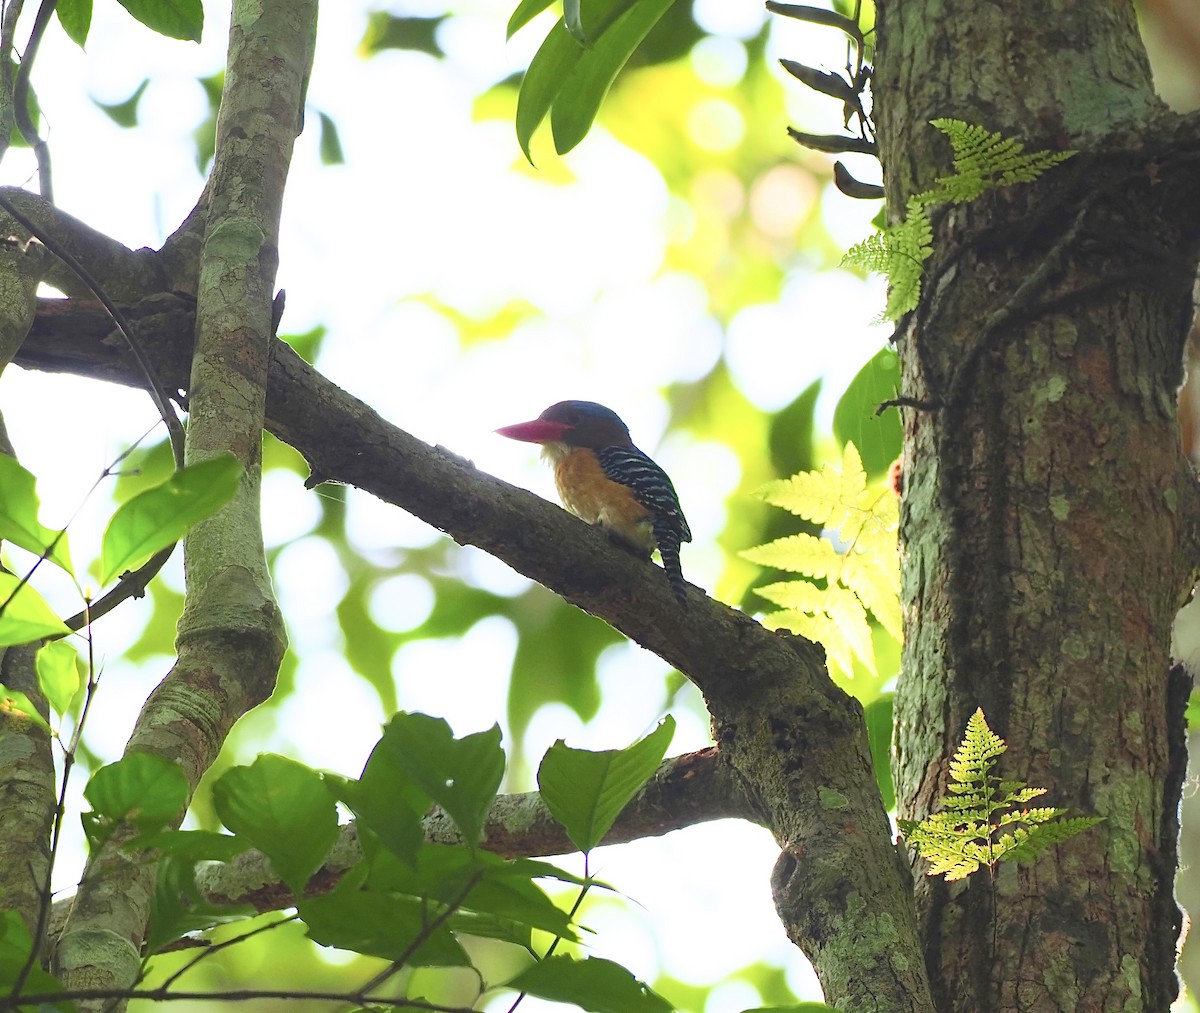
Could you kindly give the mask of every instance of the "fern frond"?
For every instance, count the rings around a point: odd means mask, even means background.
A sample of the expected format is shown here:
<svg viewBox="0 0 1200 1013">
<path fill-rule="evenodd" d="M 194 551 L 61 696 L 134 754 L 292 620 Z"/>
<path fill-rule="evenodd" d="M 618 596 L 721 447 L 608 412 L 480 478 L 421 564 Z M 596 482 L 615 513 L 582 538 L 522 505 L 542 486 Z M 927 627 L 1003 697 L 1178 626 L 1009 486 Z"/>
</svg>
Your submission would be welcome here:
<svg viewBox="0 0 1200 1013">
<path fill-rule="evenodd" d="M 1044 150 L 1026 153 L 1022 143 L 980 126 L 949 118 L 931 120 L 932 125 L 947 135 L 953 150 L 953 173 L 939 178 L 933 187 L 909 198 L 903 221 L 868 237 L 848 250 L 842 263 L 887 275 L 890 288 L 882 319 L 895 320 L 919 304 L 924 263 L 932 254 L 932 228 L 928 209 L 940 204 L 969 202 L 996 188 L 1035 180 L 1051 167 L 1071 157 L 1076 152 Z"/>
<path fill-rule="evenodd" d="M 909 201 L 904 221 L 872 235 L 849 249 L 842 259 L 843 264 L 887 275 L 889 282 L 887 303 L 883 315 L 885 319 L 895 319 L 914 308 L 919 302 L 924 262 L 932 255 L 932 225 L 925 207 L 917 198 Z"/>
<path fill-rule="evenodd" d="M 941 810 L 920 821 L 897 821 L 908 842 L 929 864 L 927 875 L 942 875 L 949 881 L 968 876 L 982 864 L 992 870 L 1001 861 L 1029 861 L 1050 847 L 1079 834 L 1101 820 L 1094 817 L 1061 818 L 1067 810 L 1053 806 L 1018 808 L 1047 793 L 1045 788 L 1028 786 L 1022 781 L 1001 779 L 992 773 L 1000 756 L 1007 750 L 1007 744 L 988 727 L 981 708 L 970 717 L 964 737 L 949 765 L 951 778 Z"/>
<path fill-rule="evenodd" d="M 900 640 L 902 625 L 899 602 L 899 564 L 896 548 L 899 516 L 897 498 L 880 483 L 869 487 L 859 452 L 851 441 L 844 446 L 840 467 L 831 465 L 764 485 L 756 493 L 764 500 L 826 527 L 827 539 L 799 533 L 741 552 L 742 556 L 761 565 L 802 574 L 810 579 L 780 582 L 759 588 L 756 593 L 782 608 L 767 617 L 767 624 L 784 628 L 822 644 L 833 662 L 849 675 L 855 658 L 872 672 L 876 671 L 868 609 L 891 635 Z M 811 580 L 826 580 L 826 587 L 817 587 Z"/>
<path fill-rule="evenodd" d="M 1103 817 L 1072 817 L 1057 820 L 1014 831 L 1011 844 L 1004 842 L 1006 847 L 1005 856 L 1011 860 L 1018 861 L 1030 861 L 1049 848 L 1081 833 L 1103 821 Z"/>
<path fill-rule="evenodd" d="M 932 125 L 947 135 L 953 150 L 954 175 L 940 178 L 931 190 L 922 195 L 927 203 L 951 202 L 960 204 L 974 200 L 990 190 L 1020 182 L 1031 182 L 1053 166 L 1071 157 L 1076 152 L 1043 150 L 1026 154 L 1023 143 L 1011 138 L 1006 138 L 981 126 L 954 119 L 942 118 L 931 121 Z"/>
<path fill-rule="evenodd" d="M 802 533 L 781 538 L 767 544 L 743 551 L 741 555 L 754 563 L 776 569 L 806 574 L 812 577 L 825 578 L 835 576 L 841 564 L 841 557 L 830 542 L 812 535 Z"/>
</svg>

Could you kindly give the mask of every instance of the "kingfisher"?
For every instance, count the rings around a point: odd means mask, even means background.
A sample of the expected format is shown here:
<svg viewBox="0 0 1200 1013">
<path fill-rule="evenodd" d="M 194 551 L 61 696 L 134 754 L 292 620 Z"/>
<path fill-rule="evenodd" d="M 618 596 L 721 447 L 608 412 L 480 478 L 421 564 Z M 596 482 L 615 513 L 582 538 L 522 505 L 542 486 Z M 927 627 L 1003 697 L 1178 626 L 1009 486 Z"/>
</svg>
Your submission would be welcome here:
<svg viewBox="0 0 1200 1013">
<path fill-rule="evenodd" d="M 686 606 L 686 584 L 681 571 L 679 552 L 681 543 L 693 538 L 668 474 L 633 444 L 628 427 L 613 410 L 594 402 L 571 400 L 553 404 L 534 420 L 500 428 L 495 432 L 509 438 L 543 445 L 542 456 L 552 464 L 556 488 L 565 508 L 589 524 L 600 525 L 647 560 L 657 547 L 676 599 Z"/>
</svg>

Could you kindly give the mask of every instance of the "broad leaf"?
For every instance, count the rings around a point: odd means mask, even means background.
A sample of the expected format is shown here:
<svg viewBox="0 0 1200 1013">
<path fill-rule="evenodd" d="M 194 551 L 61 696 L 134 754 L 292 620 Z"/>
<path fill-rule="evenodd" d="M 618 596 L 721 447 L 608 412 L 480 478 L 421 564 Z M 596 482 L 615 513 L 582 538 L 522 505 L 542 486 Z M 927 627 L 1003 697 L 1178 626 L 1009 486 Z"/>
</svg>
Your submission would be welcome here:
<svg viewBox="0 0 1200 1013">
<path fill-rule="evenodd" d="M 504 773 L 505 759 L 500 743 L 501 733 L 499 727 L 455 739 L 445 720 L 421 714 L 398 713 L 389 721 L 380 744 L 386 750 L 391 761 L 395 763 L 435 802 L 444 808 L 469 846 L 475 847 L 482 838 L 483 825 Z"/>
<path fill-rule="evenodd" d="M 0 994 L 8 999 L 19 976 L 23 973 L 33 948 L 32 937 L 20 914 L 13 910 L 0 910 Z M 29 969 L 22 992 L 26 994 L 35 994 L 63 992 L 62 984 L 43 970 L 39 961 L 35 960 Z M 59 1003 L 39 1005 L 39 1011 L 51 1009 L 65 1011 L 74 1010 L 74 1003 L 63 1001 Z M 32 1006 L 12 1007 L 32 1011 Z"/>
<path fill-rule="evenodd" d="M 93 810 L 82 814 L 83 827 L 93 848 L 98 847 L 121 822 L 129 822 L 142 834 L 157 830 L 174 822 L 186 804 L 189 792 L 187 780 L 179 765 L 156 754 L 137 752 L 98 769 L 84 790 L 84 796 Z"/>
<path fill-rule="evenodd" d="M 471 961 L 447 926 L 429 927 L 435 912 L 423 901 L 402 895 L 365 893 L 339 888 L 328 894 L 302 901 L 297 906 L 312 939 L 322 945 L 406 963 L 411 966 L 469 966 Z"/>
<path fill-rule="evenodd" d="M 336 807 L 319 774 L 298 762 L 273 754 L 262 754 L 251 765 L 231 768 L 213 784 L 213 802 L 217 814 L 227 828 L 251 842 L 269 858 L 275 870 L 298 897 L 309 879 L 320 866 L 337 836 Z"/>
<path fill-rule="evenodd" d="M 418 787 L 381 741 L 374 747 L 357 781 L 330 774 L 324 775 L 325 788 L 355 815 L 365 849 L 369 842 L 367 834 L 371 834 L 392 854 L 412 864 L 424 842 L 423 815 L 431 805 L 430 797 Z"/>
<path fill-rule="evenodd" d="M 165 36 L 186 41 L 200 42 L 203 26 L 203 9 L 201 0 L 119 0 L 122 6 L 135 18 L 151 29 Z"/>
<path fill-rule="evenodd" d="M 556 151 L 560 154 L 568 152 L 586 136 L 613 81 L 648 33 L 670 8 L 675 0 L 638 0 L 601 33 L 581 55 L 553 104 L 551 122 Z"/>
<path fill-rule="evenodd" d="M 63 636 L 71 632 L 38 592 L 28 584 L 21 586 L 19 578 L 12 574 L 0 572 L 0 647 L 31 643 L 48 637 Z"/>
<path fill-rule="evenodd" d="M 151 901 L 150 918 L 145 941 L 147 952 L 154 953 L 189 932 L 203 931 L 222 923 L 254 915 L 255 911 L 251 905 L 219 905 L 205 902 L 194 880 L 198 861 L 230 857 L 230 848 L 218 843 L 212 849 L 203 845 L 215 844 L 209 839 L 202 844 L 192 838 L 179 850 L 164 854 L 157 863 L 155 892 Z M 208 838 L 218 838 L 222 841 L 237 841 L 222 834 L 208 834 Z M 175 833 L 206 833 L 201 831 L 178 831 Z M 239 843 L 240 848 L 246 848 L 246 843 Z"/>
<path fill-rule="evenodd" d="M 625 968 L 611 961 L 592 957 L 579 961 L 569 956 L 551 956 L 535 964 L 508 983 L 508 987 L 555 1002 L 572 1003 L 590 1013 L 671 1013 L 672 1006 L 637 979 Z"/>
<path fill-rule="evenodd" d="M 93 0 L 58 0 L 55 11 L 64 30 L 70 39 L 81 48 L 85 46 L 92 18 Z"/>
<path fill-rule="evenodd" d="M 595 752 L 568 747 L 561 739 L 547 751 L 538 771 L 538 782 L 542 797 L 553 816 L 562 824 L 573 843 L 582 851 L 589 851 L 600 843 L 621 811 L 653 775 L 673 737 L 676 722 L 668 715 L 652 733 L 624 749 Z"/>
<path fill-rule="evenodd" d="M 94 103 L 118 125 L 125 128 L 132 128 L 137 126 L 139 104 L 150 82 L 149 78 L 145 78 L 129 98 L 117 103 L 106 104 L 93 99 Z"/>
<path fill-rule="evenodd" d="M 37 675 L 39 686 L 53 710 L 60 715 L 65 714 L 82 685 L 78 653 L 64 640 L 57 640 L 46 644 L 39 649 L 36 658 Z"/>
<path fill-rule="evenodd" d="M 522 0 L 514 11 L 507 24 L 506 37 L 510 38 L 522 27 L 552 4 L 553 0 Z"/>
<path fill-rule="evenodd" d="M 13 458 L 5 454 L 0 454 L 0 540 L 9 541 L 39 556 L 43 555 L 69 573 L 73 573 L 69 554 L 66 533 L 44 527 L 38 519 L 39 501 L 36 492 L 36 478 Z"/>
<path fill-rule="evenodd" d="M 243 470 L 241 464 L 229 453 L 180 469 L 164 483 L 134 496 L 116 511 L 105 532 L 102 545 L 101 583 L 107 583 L 124 571 L 134 569 L 162 549 L 175 543 L 197 523 L 215 512 L 235 496 Z"/>
<path fill-rule="evenodd" d="M 835 436 L 841 444 L 852 442 L 857 446 L 869 481 L 884 473 L 901 453 L 902 431 L 899 410 L 885 409 L 882 414 L 876 413 L 880 404 L 897 396 L 900 389 L 899 360 L 892 348 L 884 348 L 874 355 L 857 373 L 836 406 L 833 421 Z"/>
</svg>

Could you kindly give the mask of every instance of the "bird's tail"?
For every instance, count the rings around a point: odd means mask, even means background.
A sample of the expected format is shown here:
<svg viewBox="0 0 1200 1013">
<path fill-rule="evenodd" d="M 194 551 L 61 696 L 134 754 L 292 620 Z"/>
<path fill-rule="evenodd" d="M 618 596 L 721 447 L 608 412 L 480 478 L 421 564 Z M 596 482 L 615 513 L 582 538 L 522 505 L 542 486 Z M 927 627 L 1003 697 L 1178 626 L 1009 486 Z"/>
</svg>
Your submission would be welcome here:
<svg viewBox="0 0 1200 1013">
<path fill-rule="evenodd" d="M 658 547 L 669 582 L 675 596 L 681 605 L 687 606 L 687 584 L 682 573 L 680 561 L 680 540 L 676 532 L 664 532 L 657 538 Z"/>
</svg>

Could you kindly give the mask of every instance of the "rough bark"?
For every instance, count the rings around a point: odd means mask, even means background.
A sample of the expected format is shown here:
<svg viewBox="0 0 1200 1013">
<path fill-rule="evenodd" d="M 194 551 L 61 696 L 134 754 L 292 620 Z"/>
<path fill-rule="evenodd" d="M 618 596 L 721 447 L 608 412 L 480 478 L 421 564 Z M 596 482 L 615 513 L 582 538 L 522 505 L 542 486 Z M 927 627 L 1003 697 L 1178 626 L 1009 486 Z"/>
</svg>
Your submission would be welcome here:
<svg viewBox="0 0 1200 1013">
<path fill-rule="evenodd" d="M 929 406 L 905 411 L 905 494 L 902 527 L 906 644 L 896 704 L 896 782 L 901 816 L 918 818 L 935 806 L 946 785 L 946 760 L 976 706 L 1009 744 L 1006 771 L 1049 790 L 1049 803 L 1105 817 L 1103 824 L 1031 866 L 1002 867 L 994 892 L 983 876 L 952 885 L 922 877 L 917 896 L 931 980 L 940 1010 L 1166 1009 L 1177 990 L 1173 968 L 1180 916 L 1173 898 L 1179 794 L 1186 763 L 1183 722 L 1188 680 L 1168 677 L 1169 626 L 1195 577 L 1195 483 L 1180 452 L 1175 405 L 1198 250 L 1197 121 L 1167 116 L 1152 91 L 1131 5 L 934 3 L 891 0 L 880 4 L 877 72 L 879 137 L 892 212 L 948 170 L 948 153 L 925 124 L 936 116 L 959 117 L 1039 147 L 1078 149 L 1080 155 L 1036 182 L 935 216 L 935 247 L 920 305 L 897 331 L 905 394 Z"/>
<path fill-rule="evenodd" d="M 334 386 L 281 342 L 275 342 L 268 389 L 267 428 L 305 455 L 317 480 L 351 483 L 407 510 L 464 543 L 479 546 L 607 622 L 688 675 L 705 694 L 723 756 L 761 822 L 773 832 L 783 849 L 772 883 L 779 913 L 791 938 L 813 961 L 830 1002 L 846 1010 L 894 1011 L 931 1009 L 916 933 L 909 876 L 895 848 L 874 775 L 860 707 L 829 681 L 819 649 L 804 641 L 765 630 L 747 616 L 690 590 L 687 608 L 679 607 L 661 569 L 613 548 L 609 538 L 546 501 L 477 471 L 471 464 L 438 447 L 430 447 L 386 422 L 373 409 Z M 187 384 L 164 327 L 158 331 L 166 340 L 148 345 L 168 385 Z M 114 378 L 120 370 L 120 357 L 104 351 L 104 372 Z M 179 319 L 157 302 L 156 323 Z M 80 369 L 80 350 L 64 353 L 70 368 Z M 49 366 L 50 354 L 32 355 Z"/>
<path fill-rule="evenodd" d="M 54 769 L 50 738 L 45 731 L 24 717 L 0 709 L 0 803 L 5 835 L 4 859 L 0 863 L 0 893 L 5 907 L 18 911 L 32 936 L 36 933 L 43 904 L 48 904 L 49 837 L 56 804 Z M 11 246 L 0 250 L 0 372 L 12 361 L 27 336 L 35 312 L 35 291 L 42 272 L 43 260 L 40 249 Z M 24 693 L 46 718 L 49 711 L 37 683 L 35 668 L 36 644 L 0 649 L 0 684 Z M 0 415 L 0 453 L 16 457 Z"/>
<path fill-rule="evenodd" d="M 261 441 L 272 330 L 272 301 L 283 190 L 295 138 L 301 129 L 304 92 L 315 43 L 316 4 L 287 1 L 274 3 L 238 2 L 233 6 L 228 63 L 200 264 L 186 450 L 189 464 L 231 451 L 245 468 L 238 494 L 217 515 L 192 529 L 185 541 L 186 598 L 179 627 L 177 663 L 144 705 L 126 752 L 153 752 L 179 762 L 192 790 L 217 754 L 234 721 L 270 694 L 285 646 L 282 623 L 271 591 L 260 522 Z M 154 882 L 154 866 L 120 850 L 124 835 L 118 833 L 90 856 L 73 908 L 54 954 L 54 967 L 66 989 L 129 988 L 138 978 L 140 943 L 147 923 Z"/>
</svg>

